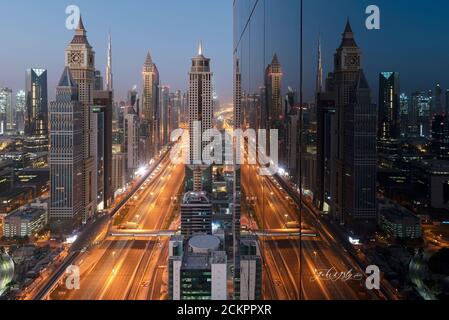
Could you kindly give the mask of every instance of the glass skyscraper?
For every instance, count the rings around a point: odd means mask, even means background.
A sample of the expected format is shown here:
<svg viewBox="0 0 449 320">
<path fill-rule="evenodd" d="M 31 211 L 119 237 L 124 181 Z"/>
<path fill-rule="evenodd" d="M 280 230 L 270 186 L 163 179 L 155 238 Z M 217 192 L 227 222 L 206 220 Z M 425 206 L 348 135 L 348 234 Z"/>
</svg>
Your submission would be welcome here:
<svg viewBox="0 0 449 320">
<path fill-rule="evenodd" d="M 26 76 L 26 104 L 25 127 L 25 148 L 28 153 L 36 154 L 48 152 L 48 107 L 47 74 L 47 70 L 43 69 L 28 69 Z"/>
</svg>

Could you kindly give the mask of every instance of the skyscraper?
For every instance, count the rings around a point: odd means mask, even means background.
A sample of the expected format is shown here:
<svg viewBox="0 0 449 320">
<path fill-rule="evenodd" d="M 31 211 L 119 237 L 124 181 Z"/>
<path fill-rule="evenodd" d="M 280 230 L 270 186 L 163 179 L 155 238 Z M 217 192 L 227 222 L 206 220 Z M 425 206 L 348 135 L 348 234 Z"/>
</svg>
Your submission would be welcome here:
<svg viewBox="0 0 449 320">
<path fill-rule="evenodd" d="M 170 98 L 169 127 L 169 134 L 180 127 L 180 114 L 182 106 L 182 94 L 180 90 L 178 90 L 175 92 L 170 94 Z"/>
<path fill-rule="evenodd" d="M 337 135 L 336 138 L 336 152 L 332 167 L 331 180 L 331 188 L 332 210 L 336 219 L 341 223 L 345 223 L 345 162 L 345 122 L 346 110 L 355 94 L 356 86 L 356 82 L 358 79 L 361 68 L 361 51 L 356 43 L 352 29 L 348 20 L 344 31 L 341 44 L 334 56 L 334 74 L 336 115 L 335 131 Z"/>
<path fill-rule="evenodd" d="M 134 175 L 135 170 L 139 168 L 139 120 L 137 114 L 133 108 L 129 108 L 127 113 L 124 118 L 124 129 L 125 133 L 124 135 L 125 151 L 127 154 L 127 166 L 129 175 Z"/>
<path fill-rule="evenodd" d="M 103 81 L 103 77 L 100 70 L 96 70 L 95 73 L 95 77 L 94 90 L 103 90 L 104 88 Z"/>
<path fill-rule="evenodd" d="M 113 83 L 112 64 L 112 41 L 111 34 L 109 34 L 108 43 L 107 63 L 106 70 L 106 84 L 105 86 L 107 91 L 113 91 Z"/>
<path fill-rule="evenodd" d="M 379 115 L 378 119 L 379 123 L 378 128 L 378 140 L 387 140 L 398 139 L 400 135 L 400 123 L 399 119 L 400 107 L 400 97 L 399 74 L 396 72 L 382 72 L 379 76 Z"/>
<path fill-rule="evenodd" d="M 283 77 L 281 64 L 279 62 L 277 54 L 274 54 L 271 64 L 269 64 L 266 70 L 265 76 L 266 98 L 266 108 L 267 129 L 274 129 L 278 128 L 278 123 L 282 120 L 284 116 L 282 108 L 282 77 Z"/>
<path fill-rule="evenodd" d="M 436 157 L 443 160 L 449 160 L 449 119 L 448 114 L 443 113 L 433 115 L 432 124 L 432 135 L 431 144 L 432 150 Z"/>
<path fill-rule="evenodd" d="M 96 163 L 101 162 L 103 167 L 103 176 L 101 177 L 97 175 L 98 185 L 102 185 L 103 193 L 99 202 L 102 203 L 102 208 L 107 208 L 112 203 L 113 195 L 111 170 L 112 172 L 112 135 L 113 91 L 104 90 L 106 91 L 94 91 L 94 106 L 91 111 L 94 119 L 93 123 L 97 126 L 97 132 L 101 133 L 103 134 L 97 136 L 94 130 L 94 136 L 97 145 L 101 146 L 102 157 L 96 159 Z M 93 155 L 98 156 L 98 153 Z"/>
<path fill-rule="evenodd" d="M 400 121 L 400 134 L 402 138 L 408 137 L 409 117 L 410 107 L 409 98 L 404 92 L 400 96 L 400 112 L 399 110 L 400 116 L 399 115 Z"/>
<path fill-rule="evenodd" d="M 447 89 L 445 93 L 445 108 L 444 112 L 449 113 L 449 89 Z"/>
<path fill-rule="evenodd" d="M 35 154 L 48 152 L 48 116 L 47 83 L 47 70 L 43 69 L 28 69 L 26 76 L 26 109 L 25 132 L 25 148 L 27 153 Z"/>
<path fill-rule="evenodd" d="M 83 106 L 83 119 L 82 123 L 83 133 L 83 137 L 82 152 L 84 161 L 83 180 L 83 190 L 82 194 L 83 200 L 83 222 L 87 222 L 96 213 L 96 191 L 94 187 L 94 164 L 95 160 L 92 154 L 92 146 L 93 142 L 91 116 L 91 108 L 93 105 L 93 90 L 95 79 L 95 53 L 88 41 L 87 34 L 82 18 L 80 17 L 79 23 L 72 40 L 67 47 L 65 51 L 65 65 L 69 67 L 74 80 L 78 85 L 79 100 Z"/>
<path fill-rule="evenodd" d="M 56 101 L 50 103 L 50 117 L 51 127 L 50 138 L 51 142 L 50 155 L 50 184 L 51 188 L 50 195 L 50 223 L 54 229 L 71 230 L 81 224 L 84 210 L 83 209 L 83 132 L 82 128 L 83 116 L 83 107 L 82 103 L 78 101 L 78 90 L 77 85 L 74 80 L 68 67 L 66 67 L 62 75 L 57 88 L 56 97 Z"/>
<path fill-rule="evenodd" d="M 351 223 L 354 227 L 363 226 L 362 232 L 370 232 L 377 222 L 376 203 L 376 171 L 377 163 L 376 138 L 377 116 L 376 108 L 371 102 L 370 90 L 361 66 L 361 52 L 355 41 L 351 26 L 348 20 L 345 28 L 341 44 L 334 57 L 334 70 L 327 81 L 326 88 L 327 94 L 320 94 L 318 100 L 318 181 L 317 186 L 320 206 L 325 207 L 326 203 L 330 205 L 330 209 L 336 219 L 342 224 Z"/>
<path fill-rule="evenodd" d="M 409 116 L 409 121 L 410 135 L 416 137 L 430 137 L 431 133 L 431 113 L 432 97 L 426 92 L 417 91 L 412 94 L 411 99 L 411 112 Z"/>
<path fill-rule="evenodd" d="M 169 115 L 170 109 L 169 111 L 170 105 L 170 87 L 163 85 L 159 87 L 159 105 L 160 125 L 159 138 L 160 144 L 160 148 L 168 144 L 170 135 L 169 130 L 169 123 L 170 119 Z"/>
<path fill-rule="evenodd" d="M 26 103 L 26 95 L 24 90 L 21 90 L 17 92 L 15 102 L 15 115 L 16 131 L 22 133 L 23 133 L 25 129 L 25 125 Z"/>
<path fill-rule="evenodd" d="M 236 59 L 234 69 L 235 67 L 234 74 L 234 128 L 235 130 L 243 128 L 242 127 L 242 93 L 241 80 L 240 63 L 239 59 Z"/>
<path fill-rule="evenodd" d="M 442 94 L 443 96 L 443 91 L 440 83 L 436 83 L 435 88 L 433 93 L 432 102 L 432 109 L 431 113 L 434 114 L 439 114 L 445 112 L 443 103 L 442 98 L 443 100 Z"/>
<path fill-rule="evenodd" d="M 8 88 L 0 88 L 0 134 L 3 134 L 10 130 L 11 130 L 12 119 L 11 118 L 12 110 L 13 106 L 12 101 L 12 90 Z"/>
<path fill-rule="evenodd" d="M 191 70 L 189 74 L 189 123 L 190 145 L 190 163 L 194 165 L 186 169 L 192 174 L 186 174 L 187 178 L 192 179 L 193 189 L 188 191 L 206 191 L 202 181 L 206 179 L 203 174 L 208 168 L 203 166 L 203 161 L 208 159 L 202 159 L 202 152 L 207 144 L 201 142 L 202 133 L 212 128 L 213 111 L 212 92 L 212 74 L 210 66 L 210 59 L 204 56 L 202 43 L 200 43 L 197 56 L 192 59 L 192 63 Z"/>
<path fill-rule="evenodd" d="M 146 159 L 146 163 L 158 153 L 160 144 L 159 137 L 160 116 L 159 113 L 159 73 L 156 64 L 154 64 L 150 53 L 148 53 L 143 67 L 143 83 L 141 119 L 143 119 L 143 125 L 145 128 L 144 132 L 147 145 L 148 153 Z"/>
<path fill-rule="evenodd" d="M 377 128 L 376 124 L 377 120 L 377 114 L 376 105 L 371 102 L 371 92 L 368 83 L 362 70 L 360 70 L 358 78 L 355 85 L 356 91 L 345 111 L 345 144 L 344 148 L 345 158 L 344 168 L 345 172 L 344 179 L 345 196 L 344 203 L 344 210 L 345 220 L 350 223 L 362 234 L 366 232 L 374 232 L 377 225 L 376 178 L 377 180 L 377 153 L 376 146 Z"/>
</svg>

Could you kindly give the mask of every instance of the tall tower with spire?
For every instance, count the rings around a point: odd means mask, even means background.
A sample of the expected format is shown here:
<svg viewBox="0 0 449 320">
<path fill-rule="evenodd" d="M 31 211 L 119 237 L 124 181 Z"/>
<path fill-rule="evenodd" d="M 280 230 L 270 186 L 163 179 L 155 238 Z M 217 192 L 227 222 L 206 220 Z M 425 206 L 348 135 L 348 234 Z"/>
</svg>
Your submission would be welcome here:
<svg viewBox="0 0 449 320">
<path fill-rule="evenodd" d="M 160 148 L 159 133 L 160 120 L 159 111 L 159 86 L 160 82 L 159 77 L 159 73 L 156 65 L 153 61 L 150 53 L 148 51 L 142 71 L 143 79 L 142 106 L 141 117 L 146 133 L 146 140 L 147 152 L 146 162 L 156 155 Z"/>
<path fill-rule="evenodd" d="M 108 52 L 107 57 L 106 76 L 106 86 L 105 86 L 107 91 L 113 91 L 113 83 L 112 64 L 112 40 L 111 35 L 109 32 L 108 43 Z"/>
<path fill-rule="evenodd" d="M 204 179 L 205 168 L 202 168 L 202 151 L 207 144 L 201 142 L 201 134 L 212 128 L 213 113 L 212 82 L 212 74 L 210 66 L 210 59 L 205 57 L 202 42 L 199 42 L 198 55 L 192 59 L 191 69 L 189 75 L 189 122 L 190 144 L 190 161 L 195 165 L 191 168 L 193 172 L 193 191 L 208 191 L 203 183 Z M 199 127 L 196 125 L 200 123 Z"/>
<path fill-rule="evenodd" d="M 355 40 L 351 26 L 348 20 L 342 37 L 342 41 L 334 56 L 334 93 L 336 114 L 333 122 L 334 142 L 334 153 L 331 168 L 331 207 L 336 219 L 342 224 L 351 223 L 354 227 L 362 222 L 368 221 L 370 226 L 375 225 L 377 216 L 376 209 L 376 163 L 377 159 L 376 140 L 377 115 L 375 106 L 371 102 L 370 89 L 362 69 L 362 53 Z M 368 231 L 366 223 L 361 231 Z"/>
<path fill-rule="evenodd" d="M 91 118 L 91 114 L 90 110 L 93 105 L 93 91 L 95 79 L 95 53 L 87 38 L 87 32 L 83 23 L 82 17 L 80 17 L 79 23 L 72 40 L 67 47 L 65 51 L 65 65 L 69 68 L 74 80 L 78 85 L 79 100 L 82 104 L 83 112 L 83 119 L 82 123 L 83 133 L 83 139 L 82 152 L 84 161 L 83 180 L 83 222 L 85 223 L 96 213 L 96 191 L 94 187 L 94 181 L 95 177 L 94 168 L 94 161 L 92 152 L 93 138 Z"/>
<path fill-rule="evenodd" d="M 278 128 L 277 123 L 282 120 L 284 116 L 282 106 L 282 79 L 283 77 L 282 68 L 278 58 L 277 54 L 275 53 L 271 62 L 266 69 L 265 80 L 266 94 L 266 98 L 267 110 L 266 110 L 269 129 L 274 129 Z"/>
</svg>

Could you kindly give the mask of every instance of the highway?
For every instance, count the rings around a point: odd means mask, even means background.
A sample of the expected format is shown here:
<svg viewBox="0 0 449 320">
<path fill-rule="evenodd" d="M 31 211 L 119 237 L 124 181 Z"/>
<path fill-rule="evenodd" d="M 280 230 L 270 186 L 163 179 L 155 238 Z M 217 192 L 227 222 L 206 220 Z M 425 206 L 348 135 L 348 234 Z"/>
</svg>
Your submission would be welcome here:
<svg viewBox="0 0 449 320">
<path fill-rule="evenodd" d="M 330 269 L 333 275 L 351 271 L 356 275 L 357 270 L 346 255 L 345 251 L 330 234 L 323 235 L 324 231 L 312 213 L 306 207 L 303 211 L 303 223 L 316 230 L 321 235 L 319 239 L 302 239 L 302 256 L 303 268 L 300 282 L 300 244 L 299 239 L 261 239 L 261 249 L 263 253 L 266 268 L 264 285 L 265 289 L 265 298 L 285 300 L 303 299 L 308 300 L 353 300 L 368 299 L 372 296 L 364 288 L 364 281 L 327 279 L 327 277 L 317 277 L 318 271 L 326 274 Z M 256 198 L 254 205 L 255 216 L 260 228 L 265 229 L 275 229 L 284 228 L 287 222 L 298 221 L 298 207 L 272 178 L 257 175 L 257 166 L 242 166 L 242 185 L 247 196 Z M 301 282 L 302 297 L 299 288 Z"/>
<path fill-rule="evenodd" d="M 149 240 L 126 239 L 107 237 L 97 246 L 79 256 L 75 264 L 80 267 L 80 289 L 68 291 L 62 286 L 53 293 L 51 298 L 57 300 L 157 300 L 165 298 L 164 293 L 166 289 L 165 277 L 168 251 L 168 238 L 157 238 Z M 175 206 L 172 197 L 178 197 L 183 185 L 184 175 L 184 167 L 180 165 L 173 166 L 168 157 L 161 162 L 159 170 L 150 182 L 145 183 L 138 194 L 129 201 L 127 205 L 129 212 L 125 214 L 126 218 L 120 224 L 131 222 L 137 224 L 138 229 L 153 230 L 167 230 L 171 228 L 177 228 L 176 223 L 172 223 L 174 219 Z"/>
</svg>

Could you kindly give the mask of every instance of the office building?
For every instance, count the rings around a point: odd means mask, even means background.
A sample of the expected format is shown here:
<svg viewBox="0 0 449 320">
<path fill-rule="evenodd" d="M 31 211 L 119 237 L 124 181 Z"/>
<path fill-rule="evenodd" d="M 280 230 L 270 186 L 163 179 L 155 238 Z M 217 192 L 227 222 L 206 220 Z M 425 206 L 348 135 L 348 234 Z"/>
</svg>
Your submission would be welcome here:
<svg viewBox="0 0 449 320">
<path fill-rule="evenodd" d="M 256 237 L 246 236 L 241 239 L 240 248 L 240 291 L 239 300 L 247 301 L 262 300 L 262 258 L 258 242 Z"/>
<path fill-rule="evenodd" d="M 125 143 L 125 152 L 127 155 L 127 167 L 130 177 L 139 167 L 139 121 L 138 117 L 133 108 L 129 108 L 127 114 L 124 119 L 125 126 L 124 124 L 125 135 L 124 133 Z"/>
<path fill-rule="evenodd" d="M 37 203 L 29 205 L 20 208 L 7 215 L 4 219 L 3 237 L 8 238 L 20 238 L 36 236 L 42 229 L 46 226 L 48 217 L 48 203 Z"/>
<path fill-rule="evenodd" d="M 14 112 L 13 105 L 13 93 L 11 89 L 7 88 L 0 88 L 0 134 L 5 134 L 6 132 L 10 132 L 14 130 L 15 126 Z"/>
<path fill-rule="evenodd" d="M 362 70 L 360 70 L 358 79 L 356 82 L 356 89 L 355 94 L 345 111 L 345 141 L 344 152 L 345 156 L 344 171 L 345 169 L 344 182 L 345 195 L 344 202 L 344 214 L 347 222 L 351 222 L 353 226 L 359 224 L 363 231 L 374 231 L 377 224 L 377 212 L 376 189 L 377 170 L 376 129 L 377 114 L 376 105 L 371 103 L 370 88 Z"/>
<path fill-rule="evenodd" d="M 412 94 L 411 99 L 411 112 L 409 116 L 409 120 L 410 136 L 414 137 L 418 137 L 429 138 L 431 133 L 431 113 L 432 97 L 426 92 L 417 91 Z"/>
<path fill-rule="evenodd" d="M 20 133 L 23 134 L 25 130 L 25 126 L 26 106 L 26 94 L 24 90 L 20 90 L 16 93 L 15 104 L 15 131 Z"/>
<path fill-rule="evenodd" d="M 436 83 L 435 88 L 433 92 L 432 103 L 432 108 L 431 113 L 433 114 L 437 114 L 444 113 L 445 111 L 443 101 L 443 91 L 440 83 Z"/>
<path fill-rule="evenodd" d="M 84 166 L 82 175 L 83 181 L 83 189 L 81 193 L 83 202 L 83 222 L 85 223 L 95 215 L 96 211 L 96 201 L 97 197 L 94 185 L 95 175 L 94 169 L 95 165 L 95 160 L 92 151 L 93 137 L 92 133 L 91 108 L 93 105 L 93 90 L 95 82 L 95 53 L 87 38 L 87 32 L 84 26 L 81 16 L 77 28 L 76 28 L 74 37 L 65 50 L 65 65 L 70 69 L 73 79 L 78 85 L 79 100 L 82 104 L 83 117 L 81 126 L 83 130 L 82 153 Z"/>
<path fill-rule="evenodd" d="M 206 162 L 210 162 L 210 158 L 204 159 L 202 152 L 208 144 L 202 141 L 202 134 L 212 128 L 213 115 L 212 86 L 212 74 L 210 65 L 211 59 L 207 58 L 203 55 L 203 45 L 200 43 L 197 56 L 192 59 L 191 69 L 189 73 L 189 122 L 190 150 L 189 159 L 191 165 L 186 167 L 186 171 L 187 181 L 191 180 L 192 189 L 188 191 L 212 191 L 203 184 L 207 184 L 210 179 L 210 167 L 202 165 Z"/>
<path fill-rule="evenodd" d="M 170 88 L 167 86 L 159 86 L 159 106 L 160 124 L 159 139 L 160 143 L 160 147 L 163 147 L 167 145 L 169 141 L 170 131 L 169 133 L 170 113 Z"/>
<path fill-rule="evenodd" d="M 409 131 L 409 125 L 410 101 L 408 96 L 404 93 L 403 92 L 400 96 L 400 109 L 399 113 L 400 129 L 400 134 L 401 138 L 405 138 L 408 137 Z"/>
<path fill-rule="evenodd" d="M 102 208 L 108 208 L 113 200 L 112 179 L 111 175 L 112 167 L 112 149 L 113 143 L 112 139 L 113 105 L 113 91 L 93 91 L 93 96 L 94 106 L 92 109 L 93 124 L 96 125 L 99 133 L 95 142 L 99 146 L 101 147 L 101 156 L 96 156 L 96 164 L 102 169 L 103 176 L 96 175 L 98 181 L 97 186 L 102 186 L 103 193 L 100 199 L 97 194 L 98 203 L 102 203 Z"/>
<path fill-rule="evenodd" d="M 432 124 L 432 132 L 431 147 L 435 157 L 442 160 L 449 160 L 449 115 L 444 113 L 440 113 L 442 114 L 437 114 L 433 115 Z"/>
<path fill-rule="evenodd" d="M 210 235 L 194 236 L 184 243 L 184 237 L 178 237 L 172 238 L 170 242 L 169 259 L 169 299 L 185 301 L 190 300 L 227 300 L 227 261 L 226 252 L 220 251 L 221 243 L 219 239 Z"/>
<path fill-rule="evenodd" d="M 144 162 L 148 163 L 150 159 L 156 156 L 159 151 L 160 147 L 159 135 L 160 129 L 159 97 L 159 72 L 156 65 L 153 61 L 150 53 L 148 53 L 143 68 L 143 80 L 142 103 L 142 108 L 140 117 L 143 121 L 143 125 L 145 128 L 143 137 L 145 141 L 147 152 L 145 156 Z"/>
<path fill-rule="evenodd" d="M 100 70 L 96 70 L 95 73 L 95 77 L 94 88 L 92 89 L 97 90 L 104 90 L 104 86 L 103 81 L 104 83 L 103 77 Z"/>
<path fill-rule="evenodd" d="M 53 229 L 69 231 L 78 226 L 82 223 L 83 213 L 83 126 L 83 111 L 82 104 L 79 100 L 78 87 L 68 67 L 66 67 L 58 84 L 55 101 L 50 103 L 50 119 L 51 127 L 50 138 L 51 144 L 49 160 L 50 168 L 50 209 L 49 218 Z"/>
<path fill-rule="evenodd" d="M 409 240 L 420 239 L 423 234 L 422 230 L 421 219 L 412 212 L 403 207 L 390 203 L 386 202 L 380 204 L 379 207 L 380 227 L 386 234 L 394 239 Z"/>
<path fill-rule="evenodd" d="M 382 72 L 379 76 L 379 103 L 378 108 L 379 112 L 378 121 L 378 134 L 379 144 L 382 145 L 382 141 L 387 140 L 394 140 L 400 138 L 400 121 L 399 117 L 400 113 L 400 91 L 399 74 L 396 72 Z"/>
<path fill-rule="evenodd" d="M 26 76 L 26 100 L 25 135 L 25 151 L 31 154 L 48 153 L 48 115 L 47 70 L 43 69 L 28 69 Z"/>
<path fill-rule="evenodd" d="M 199 234 L 212 234 L 212 210 L 213 208 L 212 203 L 208 195 L 204 192 L 187 192 L 184 196 L 181 208 L 181 234 L 187 238 Z"/>
</svg>

